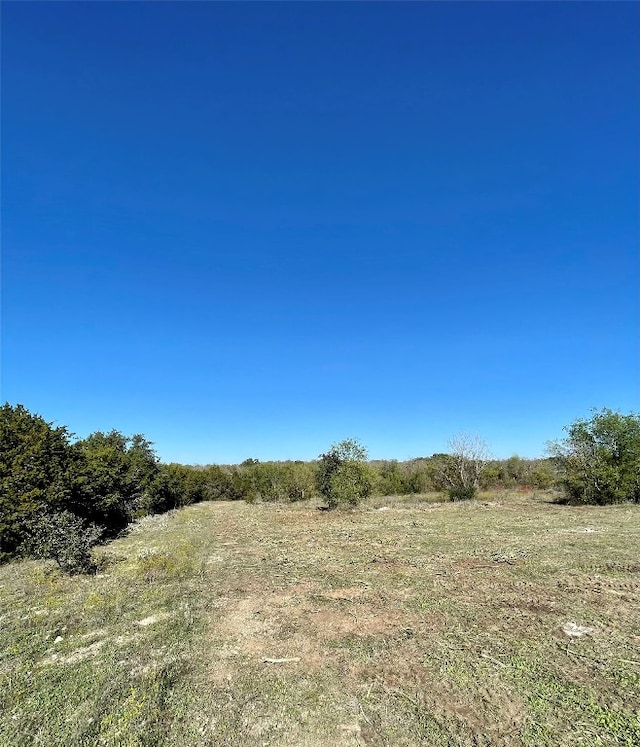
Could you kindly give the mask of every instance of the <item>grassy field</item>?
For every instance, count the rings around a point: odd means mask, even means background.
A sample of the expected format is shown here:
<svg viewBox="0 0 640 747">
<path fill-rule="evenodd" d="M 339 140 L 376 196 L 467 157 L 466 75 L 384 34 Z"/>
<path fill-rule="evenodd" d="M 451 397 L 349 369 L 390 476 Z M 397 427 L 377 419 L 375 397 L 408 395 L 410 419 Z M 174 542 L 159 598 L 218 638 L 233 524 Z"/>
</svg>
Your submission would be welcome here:
<svg viewBox="0 0 640 747">
<path fill-rule="evenodd" d="M 45 562 L 20 562 L 0 568 L 0 743 L 3 747 L 99 745 L 124 747 L 166 745 L 398 746 L 640 745 L 640 506 L 570 507 L 552 504 L 547 495 L 501 493 L 468 504 L 432 503 L 415 499 L 380 499 L 355 511 L 322 512 L 308 505 L 199 504 L 172 514 L 144 519 L 128 536 L 96 551 L 102 567 L 96 576 L 67 578 Z M 563 631 L 569 622 L 589 629 L 580 636 Z"/>
</svg>

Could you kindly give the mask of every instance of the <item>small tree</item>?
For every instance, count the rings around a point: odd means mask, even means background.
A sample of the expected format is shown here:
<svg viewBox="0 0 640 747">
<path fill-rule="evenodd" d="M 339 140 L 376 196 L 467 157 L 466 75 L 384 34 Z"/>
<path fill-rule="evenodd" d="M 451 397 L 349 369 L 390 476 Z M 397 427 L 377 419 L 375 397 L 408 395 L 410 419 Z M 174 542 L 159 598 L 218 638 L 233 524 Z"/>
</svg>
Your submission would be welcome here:
<svg viewBox="0 0 640 747">
<path fill-rule="evenodd" d="M 549 449 L 560 472 L 560 482 L 569 498 L 578 502 L 603 505 L 628 501 L 640 502 L 640 415 L 633 413 L 625 415 L 606 409 L 594 410 L 591 419 L 579 419 L 565 429 L 568 435 L 566 439 L 549 444 Z"/>
<path fill-rule="evenodd" d="M 333 445 L 327 453 L 320 455 L 316 478 L 317 488 L 326 500 L 329 507 L 334 508 L 341 504 L 357 505 L 371 494 L 373 482 L 367 460 L 367 449 L 354 439 L 347 439 Z"/>
<path fill-rule="evenodd" d="M 479 488 L 482 471 L 490 458 L 490 451 L 487 444 L 480 436 L 473 434 L 460 433 L 452 437 L 448 444 L 450 451 L 446 459 L 442 460 L 443 477 L 448 487 L 448 492 L 451 500 L 467 500 L 475 497 Z"/>
</svg>

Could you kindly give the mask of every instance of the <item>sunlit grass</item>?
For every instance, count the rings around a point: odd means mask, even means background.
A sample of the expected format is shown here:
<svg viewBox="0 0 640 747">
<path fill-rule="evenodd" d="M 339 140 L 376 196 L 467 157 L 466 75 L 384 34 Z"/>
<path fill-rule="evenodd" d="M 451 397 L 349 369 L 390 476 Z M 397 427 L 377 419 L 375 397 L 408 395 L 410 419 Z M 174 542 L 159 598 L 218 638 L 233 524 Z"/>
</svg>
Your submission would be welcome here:
<svg viewBox="0 0 640 747">
<path fill-rule="evenodd" d="M 312 745 L 640 745 L 640 512 L 637 506 L 575 507 L 553 505 L 550 495 L 492 493 L 470 503 L 435 502 L 434 496 L 386 497 L 354 511 L 321 512 L 308 505 L 204 503 L 165 516 L 145 518 L 127 537 L 95 551 L 100 570 L 95 576 L 66 577 L 44 562 L 17 562 L 0 568 L 0 745 L 17 745 Z M 570 638 L 562 630 L 567 621 L 593 629 L 582 637 Z"/>
</svg>

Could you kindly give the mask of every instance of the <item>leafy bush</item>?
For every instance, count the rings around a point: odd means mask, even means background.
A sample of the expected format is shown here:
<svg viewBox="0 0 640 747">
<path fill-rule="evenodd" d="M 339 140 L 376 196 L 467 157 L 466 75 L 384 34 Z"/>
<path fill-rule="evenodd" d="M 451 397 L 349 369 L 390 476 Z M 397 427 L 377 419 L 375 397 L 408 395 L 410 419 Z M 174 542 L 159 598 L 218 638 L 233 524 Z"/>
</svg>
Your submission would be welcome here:
<svg viewBox="0 0 640 747">
<path fill-rule="evenodd" d="M 556 482 L 557 476 L 552 464 L 548 463 L 548 460 L 539 460 L 531 470 L 530 475 L 530 482 L 532 487 L 544 490 L 551 488 Z"/>
<path fill-rule="evenodd" d="M 140 504 L 140 514 L 161 513 L 174 509 L 211 499 L 216 499 L 220 497 L 219 493 L 214 490 L 210 490 L 210 476 L 213 474 L 209 468 L 205 469 L 173 463 L 168 464 L 160 464 L 155 477 L 145 492 Z"/>
<path fill-rule="evenodd" d="M 397 460 L 384 460 L 374 464 L 376 473 L 375 488 L 377 493 L 385 496 L 405 494 L 408 492 L 408 481 L 405 473 L 400 466 Z"/>
<path fill-rule="evenodd" d="M 261 462 L 256 459 L 247 459 L 233 469 L 229 479 L 226 498 L 239 498 L 251 503 L 258 501 L 273 502 L 292 502 L 304 500 L 312 497 L 315 493 L 315 472 L 312 464 L 299 461 L 277 461 Z"/>
<path fill-rule="evenodd" d="M 104 530 L 94 524 L 88 524 L 79 517 L 67 510 L 58 513 L 41 513 L 31 518 L 27 524 L 27 537 L 23 545 L 23 552 L 28 555 L 44 559 L 53 559 L 63 572 L 70 574 L 91 573 L 96 569 L 91 556 L 91 549 L 97 544 Z"/>
<path fill-rule="evenodd" d="M 477 494 L 477 488 L 473 485 L 459 485 L 448 489 L 448 494 L 451 501 L 473 500 Z"/>
<path fill-rule="evenodd" d="M 287 499 L 291 502 L 306 500 L 314 496 L 316 492 L 315 479 L 315 472 L 314 468 L 311 464 L 300 461 L 285 462 L 282 469 L 284 469 L 283 478 Z"/>
<path fill-rule="evenodd" d="M 86 521 L 101 525 L 106 536 L 115 536 L 133 519 L 147 512 L 150 505 L 161 502 L 165 498 L 152 491 L 158 482 L 159 462 L 150 442 L 140 434 L 128 437 L 113 429 L 108 433 L 96 432 L 79 441 L 71 442 L 72 435 L 62 426 L 56 427 L 39 416 L 31 413 L 23 406 L 6 403 L 0 410 L 0 563 L 15 556 L 42 515 L 50 515 L 66 511 Z"/>
<path fill-rule="evenodd" d="M 345 462 L 333 474 L 330 481 L 330 495 L 328 499 L 329 505 L 334 507 L 341 503 L 356 506 L 370 495 L 372 486 L 370 474 L 366 464 L 355 462 Z"/>
<path fill-rule="evenodd" d="M 603 505 L 628 501 L 640 502 L 640 415 L 633 413 L 623 415 L 606 408 L 595 412 L 590 419 L 579 419 L 565 429 L 569 435 L 565 440 L 550 444 L 550 450 L 560 471 L 560 482 L 570 500 L 585 503 Z"/>
<path fill-rule="evenodd" d="M 339 504 L 357 505 L 371 494 L 373 483 L 372 474 L 366 461 L 367 451 L 357 440 L 349 439 L 333 445 L 327 453 L 320 455 L 316 477 L 317 487 L 330 508 L 336 508 Z"/>
</svg>

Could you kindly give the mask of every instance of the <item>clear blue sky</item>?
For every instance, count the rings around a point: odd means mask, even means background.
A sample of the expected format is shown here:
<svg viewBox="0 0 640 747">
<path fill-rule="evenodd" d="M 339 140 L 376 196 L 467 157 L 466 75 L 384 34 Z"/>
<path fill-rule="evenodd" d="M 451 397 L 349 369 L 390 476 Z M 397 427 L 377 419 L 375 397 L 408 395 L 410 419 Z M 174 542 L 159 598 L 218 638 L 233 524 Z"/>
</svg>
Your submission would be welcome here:
<svg viewBox="0 0 640 747">
<path fill-rule="evenodd" d="M 461 430 L 482 434 L 497 456 L 543 454 L 545 442 L 592 407 L 640 410 L 639 299 L 639 5 L 635 3 L 238 3 L 2 2 L 2 344 L 2 399 L 21 404 L 83 436 L 98 429 L 145 433 L 163 459 L 199 463 L 315 457 L 333 442 L 352 436 L 361 439 L 374 458 L 407 458 L 445 450 L 449 436 Z"/>
</svg>

